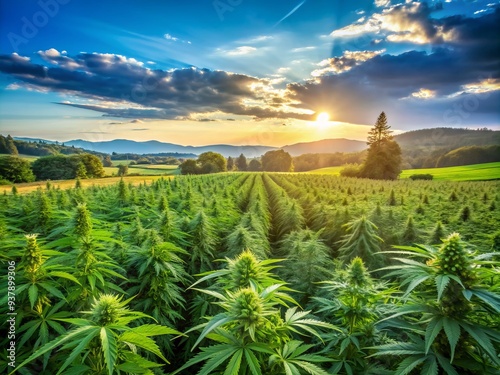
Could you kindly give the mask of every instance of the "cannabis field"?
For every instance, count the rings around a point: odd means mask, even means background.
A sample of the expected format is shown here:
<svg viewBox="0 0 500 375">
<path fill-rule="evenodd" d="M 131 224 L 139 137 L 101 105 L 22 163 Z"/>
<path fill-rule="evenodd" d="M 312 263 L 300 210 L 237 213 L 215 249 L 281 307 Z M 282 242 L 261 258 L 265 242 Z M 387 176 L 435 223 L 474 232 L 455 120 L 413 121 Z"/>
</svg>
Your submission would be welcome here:
<svg viewBox="0 0 500 375">
<path fill-rule="evenodd" d="M 500 333 L 500 232 L 500 182 L 395 181 L 387 182 L 313 174 L 232 173 L 215 175 L 181 176 L 133 186 L 125 183 L 60 190 L 49 186 L 27 195 L 0 195 L 1 316 L 2 322 L 0 372 L 26 374 L 242 374 L 249 375 L 398 374 L 499 374 Z"/>
</svg>

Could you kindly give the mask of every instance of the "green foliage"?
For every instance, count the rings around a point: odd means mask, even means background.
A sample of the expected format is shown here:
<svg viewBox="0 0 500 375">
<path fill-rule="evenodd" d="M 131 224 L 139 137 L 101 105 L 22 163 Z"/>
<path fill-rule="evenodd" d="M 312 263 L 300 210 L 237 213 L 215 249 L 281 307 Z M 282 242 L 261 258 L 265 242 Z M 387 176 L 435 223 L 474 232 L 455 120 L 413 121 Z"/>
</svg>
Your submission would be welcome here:
<svg viewBox="0 0 500 375">
<path fill-rule="evenodd" d="M 57 155 L 47 156 L 39 158 L 32 163 L 32 169 L 37 180 L 56 180 L 73 179 L 77 177 L 82 178 L 90 178 L 103 177 L 105 174 L 101 160 L 97 156 L 89 154 L 80 154 L 69 156 Z"/>
<path fill-rule="evenodd" d="M 412 326 L 408 343 L 399 342 L 379 346 L 377 355 L 402 355 L 405 359 L 400 363 L 396 373 L 414 368 L 419 364 L 425 364 L 420 373 L 426 373 L 423 369 L 441 367 L 446 374 L 457 374 L 461 371 L 476 371 L 483 374 L 492 374 L 500 368 L 500 362 L 496 349 L 500 341 L 500 331 L 492 326 L 493 314 L 500 313 L 500 295 L 484 282 L 498 272 L 490 261 L 492 254 L 478 255 L 468 250 L 458 234 L 454 233 L 445 239 L 438 249 L 430 246 L 396 247 L 400 250 L 391 252 L 407 258 L 395 258 L 400 264 L 384 268 L 392 271 L 387 276 L 400 278 L 401 287 L 407 287 L 402 297 L 404 304 L 399 304 L 392 315 L 386 318 L 389 326 L 401 328 L 400 318 Z M 425 263 L 408 258 L 408 256 L 425 261 Z"/>
<path fill-rule="evenodd" d="M 377 234 L 377 226 L 370 221 L 364 216 L 360 218 L 352 221 L 344 225 L 347 233 L 340 243 L 339 254 L 339 258 L 345 262 L 349 262 L 358 257 L 362 259 L 368 265 L 376 267 L 382 262 L 383 257 L 378 253 L 380 250 L 380 246 L 383 241 Z"/>
<path fill-rule="evenodd" d="M 261 159 L 262 166 L 262 170 L 266 171 L 281 172 L 289 172 L 293 171 L 293 160 L 289 153 L 281 149 L 279 150 L 269 151 L 264 154 Z"/>
<path fill-rule="evenodd" d="M 119 164 L 118 169 L 117 175 L 122 177 L 127 175 L 129 171 L 129 167 L 126 165 Z"/>
<path fill-rule="evenodd" d="M 0 156 L 0 178 L 16 183 L 31 182 L 35 180 L 35 177 L 31 169 L 29 161 L 20 158 L 16 156 Z"/>
<path fill-rule="evenodd" d="M 18 374 L 88 373 L 95 374 L 161 374 L 303 374 L 498 374 L 499 300 L 498 254 L 487 254 L 498 249 L 498 182 L 382 181 L 304 174 L 229 173 L 216 175 L 182 176 L 133 185 L 125 181 L 115 184 L 61 190 L 55 181 L 31 193 L 0 195 L 0 256 L 3 262 L 16 262 L 16 337 Z M 406 231 L 429 243 L 438 244 L 451 232 L 460 232 L 470 245 L 453 235 L 440 245 L 404 247 L 393 250 L 397 259 L 389 260 L 386 255 L 393 245 L 401 244 Z M 7 292 L 0 300 L 0 315 L 9 312 Z M 0 289 L 9 290 L 7 271 L 0 276 Z M 459 216 L 466 205 L 474 214 L 463 222 Z M 173 329 L 187 333 L 182 339 L 172 341 Z M 0 373 L 14 370 L 0 361 Z M 9 339 L 4 335 L 0 340 L 1 347 L 8 347 Z M 148 334 L 145 341 L 134 333 Z M 149 336 L 166 330 L 171 334 Z M 393 195 L 394 206 L 386 205 Z M 446 199 L 454 192 L 456 201 Z M 157 325 L 151 326 L 150 316 Z"/>
<path fill-rule="evenodd" d="M 246 171 L 248 167 L 246 157 L 242 154 L 240 154 L 240 155 L 236 161 L 235 163 L 238 170 L 241 171 Z"/>
<path fill-rule="evenodd" d="M 257 171 L 261 171 L 262 169 L 262 164 L 260 160 L 256 159 L 252 159 L 249 164 L 248 167 L 248 171 L 252 171 L 256 172 Z"/>
<path fill-rule="evenodd" d="M 433 179 L 433 175 L 431 174 L 413 174 L 408 177 L 412 180 L 431 180 Z"/>
<path fill-rule="evenodd" d="M 441 156 L 437 161 L 435 167 L 445 167 L 487 163 L 500 161 L 500 145 L 491 145 L 489 146 L 466 146 L 455 149 Z"/>
<path fill-rule="evenodd" d="M 62 374 L 67 367 L 72 372 L 84 372 L 96 374 L 105 373 L 109 375 L 132 368 L 137 372 L 144 373 L 158 365 L 148 361 L 136 353 L 135 347 L 154 354 L 168 363 L 159 348 L 151 337 L 168 334 L 176 335 L 181 333 L 167 327 L 159 325 L 143 325 L 133 328 L 129 327 L 130 323 L 136 320 L 149 317 L 142 313 L 129 310 L 126 306 L 131 300 L 122 301 L 118 296 L 105 294 L 99 296 L 93 303 L 89 311 L 83 312 L 89 315 L 89 319 L 76 318 L 58 319 L 76 326 L 73 329 L 41 347 L 18 366 L 16 370 L 57 347 L 66 352 L 66 357 L 59 357 L 59 364 L 57 374 Z"/>
<path fill-rule="evenodd" d="M 361 168 L 360 176 L 372 179 L 393 180 L 397 179 L 401 171 L 402 158 L 401 156 L 402 152 L 400 146 L 393 139 L 390 128 L 387 124 L 387 118 L 383 111 L 379 116 L 375 125 L 370 131 L 368 135 L 368 139 L 367 143 L 369 147 L 366 159 Z"/>
</svg>

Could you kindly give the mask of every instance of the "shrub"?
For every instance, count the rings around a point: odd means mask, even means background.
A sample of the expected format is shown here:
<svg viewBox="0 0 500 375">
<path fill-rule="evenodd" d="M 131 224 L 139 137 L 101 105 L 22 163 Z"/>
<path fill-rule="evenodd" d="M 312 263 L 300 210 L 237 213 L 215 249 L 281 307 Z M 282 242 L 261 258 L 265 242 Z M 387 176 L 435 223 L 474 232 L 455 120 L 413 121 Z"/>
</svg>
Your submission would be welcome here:
<svg viewBox="0 0 500 375">
<path fill-rule="evenodd" d="M 408 177 L 412 180 L 433 180 L 433 175 L 431 174 L 414 174 Z"/>
<path fill-rule="evenodd" d="M 361 166 L 357 164 L 346 164 L 343 169 L 340 170 L 340 175 L 344 177 L 360 177 L 361 173 Z"/>
</svg>

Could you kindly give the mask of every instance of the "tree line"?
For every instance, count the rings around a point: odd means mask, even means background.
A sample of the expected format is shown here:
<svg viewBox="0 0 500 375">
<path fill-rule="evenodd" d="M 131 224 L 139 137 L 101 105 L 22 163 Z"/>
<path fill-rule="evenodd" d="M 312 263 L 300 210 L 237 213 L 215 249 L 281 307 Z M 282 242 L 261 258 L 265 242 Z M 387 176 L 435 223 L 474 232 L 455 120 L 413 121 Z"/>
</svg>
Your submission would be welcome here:
<svg viewBox="0 0 500 375">
<path fill-rule="evenodd" d="M 77 154 L 69 156 L 59 155 L 53 155 L 42 157 L 31 163 L 29 160 L 11 155 L 0 157 L 0 179 L 13 183 L 32 182 L 36 180 L 62 180 L 80 178 L 95 178 L 104 177 L 105 173 L 101 159 L 95 155 L 87 154 Z"/>
<path fill-rule="evenodd" d="M 246 157 L 242 154 L 237 158 L 228 157 L 227 159 L 221 154 L 213 152 L 207 152 L 203 153 L 196 159 L 189 159 L 180 164 L 181 174 L 188 174 L 193 175 L 225 172 L 230 171 L 255 171 L 290 172 L 294 171 L 293 159 L 289 153 L 281 149 L 266 152 L 260 159 L 253 159 L 248 162 Z"/>
</svg>

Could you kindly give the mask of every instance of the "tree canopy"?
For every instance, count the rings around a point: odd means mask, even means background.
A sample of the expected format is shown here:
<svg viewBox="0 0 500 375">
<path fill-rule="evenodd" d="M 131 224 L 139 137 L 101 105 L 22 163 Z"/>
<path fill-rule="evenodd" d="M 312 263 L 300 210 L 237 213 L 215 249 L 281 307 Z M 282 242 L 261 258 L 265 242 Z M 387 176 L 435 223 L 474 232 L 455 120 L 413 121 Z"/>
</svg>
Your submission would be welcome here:
<svg viewBox="0 0 500 375">
<path fill-rule="evenodd" d="M 248 167 L 246 158 L 243 154 L 239 154 L 241 155 L 236 160 L 236 165 L 239 171 L 246 171 Z"/>
<path fill-rule="evenodd" d="M 0 159 L 0 179 L 4 179 L 16 183 L 27 182 L 31 182 L 35 180 L 35 177 L 30 167 L 30 161 L 20 158 L 16 156 L 2 156 Z"/>
<path fill-rule="evenodd" d="M 293 160 L 290 154 L 284 150 L 280 149 L 266 152 L 263 156 L 261 161 L 262 165 L 262 170 L 266 171 L 283 172 L 293 172 Z"/>
<path fill-rule="evenodd" d="M 38 180 L 55 180 L 72 179 L 77 177 L 82 178 L 90 178 L 103 177 L 105 174 L 101 160 L 97 156 L 89 154 L 79 154 L 77 155 L 68 156 L 60 155 L 53 155 L 40 158 L 33 162 L 32 167 L 33 172 Z"/>
<path fill-rule="evenodd" d="M 227 161 L 224 156 L 218 153 L 212 152 L 207 152 L 200 154 L 197 160 L 189 159 L 183 162 L 180 166 L 181 174 L 204 174 L 224 172 L 227 171 Z"/>
</svg>

